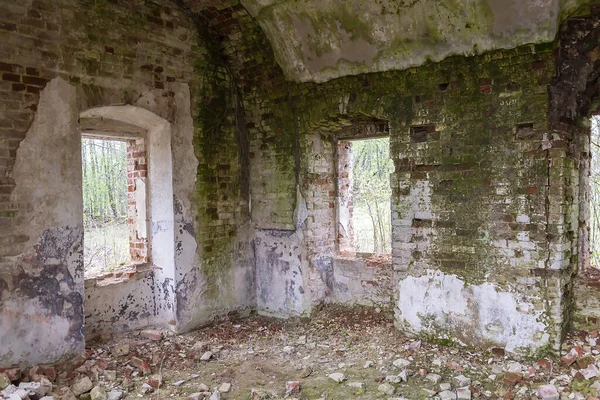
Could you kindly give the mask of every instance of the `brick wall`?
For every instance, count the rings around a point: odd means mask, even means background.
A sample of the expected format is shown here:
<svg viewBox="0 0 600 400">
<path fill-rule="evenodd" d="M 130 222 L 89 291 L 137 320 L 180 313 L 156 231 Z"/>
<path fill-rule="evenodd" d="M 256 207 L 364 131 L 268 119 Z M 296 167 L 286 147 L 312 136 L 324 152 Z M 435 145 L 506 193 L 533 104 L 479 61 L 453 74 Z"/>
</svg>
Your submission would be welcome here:
<svg viewBox="0 0 600 400">
<path fill-rule="evenodd" d="M 147 156 L 145 143 L 143 139 L 128 140 L 126 148 L 127 156 L 128 219 L 129 235 L 129 243 L 131 259 L 135 263 L 145 263 L 150 262 L 148 243 L 148 234 L 145 220 L 140 230 L 138 223 L 140 218 L 146 219 L 146 203 L 139 204 L 138 199 L 146 199 L 147 164 L 146 160 Z M 140 195 L 138 191 L 144 191 Z"/>
<path fill-rule="evenodd" d="M 329 192 L 318 185 L 328 181 L 327 171 L 316 172 L 304 166 L 306 160 L 328 157 L 329 152 L 312 133 L 316 126 L 333 125 L 361 114 L 389 121 L 392 156 L 396 166 L 393 182 L 393 262 L 397 283 L 405 293 L 397 292 L 396 310 L 398 325 L 404 330 L 442 336 L 448 335 L 476 344 L 491 342 L 508 346 L 510 351 L 522 352 L 533 343 L 540 347 L 557 348 L 562 330 L 566 276 L 571 265 L 566 253 L 571 244 L 562 232 L 565 199 L 560 180 L 549 181 L 549 176 L 563 177 L 563 142 L 545 135 L 548 124 L 548 85 L 554 72 L 551 46 L 541 45 L 496 52 L 473 58 L 458 57 L 410 70 L 343 78 L 322 84 L 289 85 L 285 94 L 294 107 L 295 112 L 276 102 L 282 91 L 262 92 L 258 87 L 250 91 L 257 100 L 245 104 L 250 121 L 256 115 L 257 122 L 250 130 L 251 161 L 252 183 L 265 178 L 278 185 L 262 185 L 251 195 L 270 199 L 269 215 L 293 215 L 299 204 L 290 187 L 291 176 L 297 176 L 307 206 L 325 214 L 306 220 L 306 247 L 315 255 L 306 273 L 310 302 L 319 302 L 331 292 L 333 267 L 325 261 L 335 245 L 330 239 Z M 447 293 L 457 292 L 455 302 L 480 305 L 460 310 L 457 322 L 445 319 L 445 309 L 428 313 L 431 323 L 422 320 L 408 309 L 428 308 L 433 298 L 420 299 L 420 304 L 404 303 L 410 294 L 409 286 L 418 287 L 424 292 L 440 282 L 448 282 Z M 478 307 L 488 307 L 477 296 L 493 299 L 505 298 L 496 313 Z M 516 338 L 511 322 L 529 327 Z M 285 158 L 287 166 L 295 162 L 298 173 L 278 168 Z M 255 223 L 264 229 L 265 215 L 253 213 Z M 271 131 L 289 137 L 265 141 Z M 478 311 L 489 319 L 474 323 Z M 272 155 L 281 153 L 290 155 L 273 162 Z M 547 240 L 547 232 L 555 232 L 550 244 Z M 526 303 L 528 312 L 520 312 Z M 548 271 L 565 271 L 565 275 Z M 552 216 L 547 220 L 549 206 Z"/>
<path fill-rule="evenodd" d="M 322 201 L 311 200 L 314 182 L 304 183 L 305 159 L 314 155 L 306 140 L 318 126 L 337 123 L 359 114 L 390 121 L 391 153 L 397 169 L 392 180 L 393 256 L 396 285 L 396 317 L 398 326 L 406 331 L 440 337 L 453 337 L 474 345 L 500 344 L 512 352 L 523 353 L 557 349 L 568 318 L 571 276 L 575 270 L 572 257 L 577 221 L 572 220 L 572 196 L 577 196 L 572 157 L 567 154 L 571 137 L 555 131 L 548 92 L 555 72 L 554 44 L 520 47 L 469 58 L 457 57 L 411 69 L 341 78 L 321 84 L 287 84 L 255 21 L 248 17 L 234 0 L 204 11 L 214 29 L 225 41 L 223 46 L 244 96 L 250 144 L 250 185 L 253 225 L 275 238 L 279 229 L 297 231 L 305 204 L 318 203 L 320 208 L 329 201 L 325 190 Z M 304 301 L 313 304 L 323 300 L 333 284 L 331 265 L 311 263 L 297 282 L 304 285 Z M 323 238 L 329 235 L 329 218 L 319 227 L 309 216 L 304 225 L 310 234 L 305 240 L 294 234 L 286 236 L 286 245 L 306 246 L 311 252 L 311 233 L 323 228 Z M 436 296 L 420 297 L 413 289 L 423 293 L 443 288 Z M 329 252 L 332 244 L 325 240 L 317 244 Z M 285 303 L 285 294 L 269 301 Z M 449 303 L 460 306 L 449 315 Z M 439 295 L 449 299 L 447 303 L 437 301 Z"/>
</svg>

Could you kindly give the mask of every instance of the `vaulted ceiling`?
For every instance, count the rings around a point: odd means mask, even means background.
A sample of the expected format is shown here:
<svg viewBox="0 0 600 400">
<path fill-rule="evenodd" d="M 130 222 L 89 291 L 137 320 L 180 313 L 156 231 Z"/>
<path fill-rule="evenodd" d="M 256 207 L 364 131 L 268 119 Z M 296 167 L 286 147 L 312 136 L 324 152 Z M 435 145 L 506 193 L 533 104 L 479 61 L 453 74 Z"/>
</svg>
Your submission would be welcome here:
<svg viewBox="0 0 600 400">
<path fill-rule="evenodd" d="M 429 60 L 438 61 L 450 55 L 473 55 L 500 48 L 513 48 L 523 44 L 550 42 L 555 38 L 561 20 L 587 0 L 239 0 L 258 22 L 272 45 L 277 60 L 288 79 L 301 82 L 308 81 L 323 82 L 340 76 L 415 67 Z"/>
</svg>

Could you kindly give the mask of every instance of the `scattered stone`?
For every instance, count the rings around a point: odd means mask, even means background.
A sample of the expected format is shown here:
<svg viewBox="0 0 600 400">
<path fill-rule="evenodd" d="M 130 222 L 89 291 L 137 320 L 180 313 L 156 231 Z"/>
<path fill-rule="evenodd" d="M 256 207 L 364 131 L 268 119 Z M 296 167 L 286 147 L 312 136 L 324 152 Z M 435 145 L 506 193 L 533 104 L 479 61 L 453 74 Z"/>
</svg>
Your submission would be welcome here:
<svg viewBox="0 0 600 400">
<path fill-rule="evenodd" d="M 213 354 L 211 351 L 208 351 L 204 352 L 200 359 L 202 361 L 208 361 L 212 358 Z"/>
<path fill-rule="evenodd" d="M 19 384 L 19 388 L 25 390 L 29 395 L 37 397 L 42 397 L 44 396 L 52 391 L 52 383 L 46 378 L 42 377 L 39 382 L 22 382 Z"/>
<path fill-rule="evenodd" d="M 221 392 L 220 394 L 219 390 L 215 390 L 210 397 L 210 400 L 220 400 L 221 398 Z"/>
<path fill-rule="evenodd" d="M 306 378 L 312 374 L 313 372 L 313 371 L 312 367 L 306 367 L 301 370 L 299 376 L 300 374 L 300 378 Z"/>
<path fill-rule="evenodd" d="M 508 365 L 506 370 L 509 372 L 513 372 L 515 373 L 522 372 L 523 370 L 523 366 L 521 363 L 517 362 L 510 362 Z"/>
<path fill-rule="evenodd" d="M 447 368 L 454 370 L 459 372 L 464 371 L 464 367 L 457 363 L 453 361 L 449 362 L 448 362 L 445 364 Z"/>
<path fill-rule="evenodd" d="M 445 390 L 441 392 L 438 395 L 441 400 L 450 400 L 457 399 L 457 395 L 453 392 L 449 390 Z"/>
<path fill-rule="evenodd" d="M 292 346 L 286 346 L 283 348 L 283 352 L 287 354 L 291 354 L 294 353 L 295 348 Z"/>
<path fill-rule="evenodd" d="M 403 369 L 408 367 L 411 363 L 410 361 L 402 358 L 401 358 L 394 360 L 393 364 L 395 367 Z"/>
<path fill-rule="evenodd" d="M 209 392 L 210 390 L 208 386 L 206 384 L 202 383 L 200 385 L 199 383 L 198 390 L 200 392 Z"/>
<path fill-rule="evenodd" d="M 513 386 L 522 381 L 523 377 L 523 374 L 519 372 L 507 372 L 504 376 L 504 382 L 505 384 Z"/>
<path fill-rule="evenodd" d="M 116 357 L 124 356 L 128 355 L 130 351 L 130 347 L 129 344 L 120 344 L 113 346 L 111 353 Z"/>
<path fill-rule="evenodd" d="M 22 376 L 21 369 L 19 368 L 7 368 L 5 369 L 0 369 L 0 373 L 2 373 L 6 375 L 10 381 L 15 381 L 20 380 Z"/>
<path fill-rule="evenodd" d="M 457 398 L 460 399 L 470 400 L 472 396 L 472 394 L 470 389 L 467 385 L 466 387 L 460 387 L 456 389 Z"/>
<path fill-rule="evenodd" d="M 158 330 L 144 330 L 140 332 L 141 336 L 142 336 L 153 341 L 160 341 L 162 338 L 162 332 Z"/>
<path fill-rule="evenodd" d="M 432 397 L 437 394 L 437 391 L 424 388 L 423 387 L 422 391 L 426 397 Z"/>
<path fill-rule="evenodd" d="M 328 375 L 329 378 L 339 383 L 340 383 L 347 379 L 343 373 L 333 373 Z"/>
<path fill-rule="evenodd" d="M 587 381 L 598 376 L 599 372 L 598 368 L 593 363 L 586 368 L 582 369 L 579 371 Z"/>
<path fill-rule="evenodd" d="M 231 384 L 229 383 L 222 383 L 219 387 L 218 391 L 222 393 L 228 393 L 231 389 Z"/>
<path fill-rule="evenodd" d="M 43 376 L 47 378 L 51 382 L 55 382 L 57 376 L 55 367 L 51 365 L 38 365 L 29 369 L 26 375 L 32 378 L 37 375 L 38 376 Z"/>
<path fill-rule="evenodd" d="M 453 378 L 453 380 L 456 387 L 463 387 L 471 385 L 471 379 L 463 375 L 459 375 Z"/>
<path fill-rule="evenodd" d="M 296 394 L 300 393 L 300 382 L 298 381 L 289 381 L 287 382 L 286 383 L 286 388 L 285 392 L 286 396 L 290 396 L 292 394 Z"/>
<path fill-rule="evenodd" d="M 192 351 L 198 354 L 201 354 L 205 352 L 209 349 L 210 343 L 206 341 L 198 341 L 192 346 L 191 351 Z"/>
<path fill-rule="evenodd" d="M 155 389 L 159 388 L 162 384 L 162 377 L 158 376 L 153 376 L 148 379 L 146 383 L 152 387 L 154 389 Z"/>
<path fill-rule="evenodd" d="M 97 386 L 96 386 L 91 390 L 90 394 L 91 400 L 106 400 L 108 399 L 106 391 L 103 387 Z"/>
<path fill-rule="evenodd" d="M 542 400 L 559 400 L 560 396 L 556 387 L 553 385 L 547 384 L 549 385 L 543 385 L 539 387 L 537 391 L 538 397 Z"/>
<path fill-rule="evenodd" d="M 61 400 L 77 400 L 77 398 L 73 393 L 70 388 L 66 387 L 65 387 L 58 389 L 57 393 L 60 399 Z"/>
<path fill-rule="evenodd" d="M 71 390 L 75 396 L 79 396 L 84 393 L 91 391 L 94 386 L 92 382 L 89 377 L 85 376 L 74 382 L 76 383 L 72 386 Z"/>
<path fill-rule="evenodd" d="M 378 391 L 387 395 L 393 395 L 395 392 L 395 387 L 388 383 L 383 383 L 378 386 Z"/>
<path fill-rule="evenodd" d="M 452 389 L 452 385 L 449 383 L 441 383 L 440 386 L 440 391 L 448 391 Z"/>
<path fill-rule="evenodd" d="M 385 377 L 385 381 L 388 382 L 395 383 L 399 383 L 401 382 L 401 378 L 396 375 L 389 375 Z"/>
<path fill-rule="evenodd" d="M 178 387 L 182 385 L 187 381 L 185 380 L 178 380 L 180 381 L 173 382 L 171 385 L 175 387 Z"/>
<path fill-rule="evenodd" d="M 402 370 L 398 375 L 401 381 L 406 382 L 407 382 L 408 379 L 407 374 L 407 370 Z"/>
<path fill-rule="evenodd" d="M 142 386 L 142 393 L 144 394 L 153 392 L 154 388 L 147 383 L 144 383 Z"/>
<path fill-rule="evenodd" d="M 364 383 L 360 382 L 351 382 L 347 384 L 349 385 L 347 386 L 359 389 L 363 389 L 365 387 Z"/>
<path fill-rule="evenodd" d="M 125 393 L 124 391 L 116 389 L 112 390 L 107 393 L 107 400 L 120 400 L 124 397 Z"/>
<path fill-rule="evenodd" d="M 116 371 L 112 370 L 104 370 L 103 373 L 104 377 L 108 380 L 111 381 L 115 381 L 117 376 Z"/>
<path fill-rule="evenodd" d="M 552 363 L 549 359 L 545 358 L 540 360 L 539 360 L 537 364 L 540 369 L 550 370 L 552 367 Z"/>
<path fill-rule="evenodd" d="M 490 349 L 493 356 L 497 358 L 503 358 L 505 355 L 505 349 L 503 348 L 497 347 L 493 347 Z"/>
<path fill-rule="evenodd" d="M 413 342 L 410 344 L 409 345 L 409 349 L 412 350 L 417 350 L 421 348 L 422 342 L 423 341 L 420 340 Z"/>
<path fill-rule="evenodd" d="M 578 359 L 576 362 L 577 366 L 581 369 L 585 369 L 586 368 L 590 365 L 594 363 L 594 360 L 592 356 L 591 355 L 587 355 Z"/>
<path fill-rule="evenodd" d="M 198 393 L 193 393 L 188 396 L 187 399 L 190 400 L 200 400 L 200 399 L 205 397 L 205 393 L 201 392 L 196 392 Z"/>
<path fill-rule="evenodd" d="M 274 399 L 278 397 L 276 392 L 274 391 L 269 391 L 264 389 L 258 388 L 252 388 L 251 391 L 250 396 L 251 400 L 263 400 Z"/>
<path fill-rule="evenodd" d="M 561 359 L 562 362 L 569 366 L 579 359 L 579 358 L 583 356 L 585 352 L 583 348 L 580 346 L 575 346 L 563 357 Z"/>
<path fill-rule="evenodd" d="M 430 373 L 424 378 L 427 380 L 433 383 L 433 384 L 437 384 L 441 379 L 441 376 L 436 374 Z"/>
<path fill-rule="evenodd" d="M 11 382 L 7 375 L 4 373 L 0 373 L 0 390 L 3 390 L 11 384 Z"/>
<path fill-rule="evenodd" d="M 374 365 L 373 361 L 366 361 L 363 367 L 365 369 L 372 367 Z"/>
<path fill-rule="evenodd" d="M 130 361 L 131 364 L 137 368 L 144 375 L 150 375 L 152 372 L 150 365 L 148 363 L 137 357 L 132 357 Z"/>
</svg>

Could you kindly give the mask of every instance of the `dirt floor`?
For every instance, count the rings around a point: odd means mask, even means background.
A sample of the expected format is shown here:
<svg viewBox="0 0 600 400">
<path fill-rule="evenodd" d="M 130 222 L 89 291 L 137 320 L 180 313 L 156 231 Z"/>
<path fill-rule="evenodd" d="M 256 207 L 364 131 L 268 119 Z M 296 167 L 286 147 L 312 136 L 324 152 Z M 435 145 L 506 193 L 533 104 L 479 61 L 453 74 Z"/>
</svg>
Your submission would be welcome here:
<svg viewBox="0 0 600 400">
<path fill-rule="evenodd" d="M 499 348 L 483 353 L 463 348 L 446 347 L 403 337 L 393 326 L 390 317 L 369 308 L 345 308 L 329 306 L 322 309 L 310 320 L 280 320 L 255 316 L 242 319 L 231 317 L 200 330 L 178 336 L 164 332 L 152 330 L 105 337 L 90 345 L 85 357 L 74 363 L 72 372 L 59 372 L 52 390 L 65 399 L 81 398 L 94 400 L 127 398 L 162 399 L 277 399 L 286 397 L 293 399 L 350 399 L 501 398 L 588 399 L 597 395 L 599 370 L 596 365 L 600 353 L 597 349 L 598 332 L 580 332 L 567 339 L 564 346 L 571 354 L 561 360 L 513 361 Z"/>
</svg>

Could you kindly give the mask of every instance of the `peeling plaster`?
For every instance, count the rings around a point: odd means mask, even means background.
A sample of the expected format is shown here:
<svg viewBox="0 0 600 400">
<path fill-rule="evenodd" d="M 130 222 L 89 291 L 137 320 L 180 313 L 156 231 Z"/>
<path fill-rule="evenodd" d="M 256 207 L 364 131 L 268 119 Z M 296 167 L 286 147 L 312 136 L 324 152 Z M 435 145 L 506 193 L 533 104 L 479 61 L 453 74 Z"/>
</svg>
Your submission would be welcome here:
<svg viewBox="0 0 600 400">
<path fill-rule="evenodd" d="M 81 141 L 77 126 L 76 89 L 61 78 L 55 78 L 42 90 L 34 120 L 18 150 L 13 174 L 16 184 L 13 197 L 19 208 L 17 219 L 18 235 L 29 238 L 20 254 L 2 259 L 0 266 L 0 275 L 7 278 L 0 301 L 0 367 L 15 364 L 22 365 L 53 362 L 60 358 L 74 355 L 84 349 L 83 324 L 83 234 L 82 219 L 81 172 L 71 166 L 81 164 Z M 13 338 L 21 338 L 17 343 Z"/>
<path fill-rule="evenodd" d="M 399 328 L 408 332 L 439 338 L 443 337 L 454 338 L 471 345 L 494 345 L 503 347 L 509 352 L 518 354 L 529 355 L 549 344 L 550 336 L 546 332 L 549 328 L 543 323 L 545 310 L 536 309 L 533 304 L 541 302 L 541 298 L 528 298 L 517 292 L 502 291 L 493 284 L 487 282 L 480 285 L 468 285 L 455 275 L 448 275 L 439 271 L 427 270 L 425 275 L 418 277 L 409 276 L 397 282 L 399 294 L 396 311 L 396 323 Z"/>
<path fill-rule="evenodd" d="M 256 266 L 256 274 L 257 306 L 260 314 L 281 317 L 298 316 L 308 314 L 310 310 L 310 305 L 305 274 L 302 272 L 307 270 L 306 256 L 304 252 L 303 237 L 301 230 L 296 232 L 267 230 L 256 231 L 256 237 L 254 241 Z"/>
</svg>

